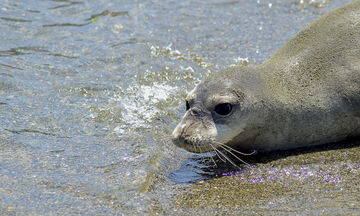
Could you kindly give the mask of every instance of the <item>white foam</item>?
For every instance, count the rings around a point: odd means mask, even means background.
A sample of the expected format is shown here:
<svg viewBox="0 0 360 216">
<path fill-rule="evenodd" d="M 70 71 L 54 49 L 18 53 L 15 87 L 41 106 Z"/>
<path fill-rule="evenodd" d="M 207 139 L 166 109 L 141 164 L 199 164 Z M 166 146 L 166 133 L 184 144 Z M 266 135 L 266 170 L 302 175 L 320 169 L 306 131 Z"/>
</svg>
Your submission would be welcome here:
<svg viewBox="0 0 360 216">
<path fill-rule="evenodd" d="M 123 122 L 126 122 L 126 125 L 117 126 L 113 130 L 115 133 L 122 134 L 126 133 L 130 128 L 149 127 L 149 122 L 161 111 L 156 105 L 164 101 L 170 97 L 174 93 L 177 88 L 164 84 L 155 83 L 150 86 L 143 85 L 138 87 L 134 87 L 132 86 L 126 89 L 123 94 L 113 99 L 116 104 L 120 107 L 121 118 Z"/>
</svg>

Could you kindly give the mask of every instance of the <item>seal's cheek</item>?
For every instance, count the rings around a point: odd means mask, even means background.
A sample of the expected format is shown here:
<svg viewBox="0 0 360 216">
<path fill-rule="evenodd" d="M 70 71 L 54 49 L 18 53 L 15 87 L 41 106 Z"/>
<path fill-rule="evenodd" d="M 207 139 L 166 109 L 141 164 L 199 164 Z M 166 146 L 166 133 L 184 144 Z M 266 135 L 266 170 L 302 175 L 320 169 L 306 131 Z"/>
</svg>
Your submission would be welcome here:
<svg viewBox="0 0 360 216">
<path fill-rule="evenodd" d="M 225 144 L 233 140 L 233 138 L 237 136 L 243 132 L 246 125 L 245 123 L 241 123 L 236 125 L 232 125 L 229 123 L 225 124 L 216 124 L 217 133 L 216 140 L 218 142 Z"/>
</svg>

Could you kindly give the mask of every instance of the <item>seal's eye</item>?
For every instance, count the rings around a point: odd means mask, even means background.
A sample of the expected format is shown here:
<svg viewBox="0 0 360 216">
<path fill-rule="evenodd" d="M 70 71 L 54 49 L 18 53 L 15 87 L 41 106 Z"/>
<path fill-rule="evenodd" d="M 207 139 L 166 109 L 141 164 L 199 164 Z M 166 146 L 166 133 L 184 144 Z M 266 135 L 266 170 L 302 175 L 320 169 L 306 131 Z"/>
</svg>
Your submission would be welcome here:
<svg viewBox="0 0 360 216">
<path fill-rule="evenodd" d="M 230 113 L 232 110 L 232 105 L 228 103 L 221 103 L 223 104 L 219 104 L 215 106 L 215 112 L 220 115 L 224 116 L 230 114 Z"/>
<path fill-rule="evenodd" d="M 188 101 L 186 101 L 186 111 L 190 109 L 190 106 Z"/>
</svg>

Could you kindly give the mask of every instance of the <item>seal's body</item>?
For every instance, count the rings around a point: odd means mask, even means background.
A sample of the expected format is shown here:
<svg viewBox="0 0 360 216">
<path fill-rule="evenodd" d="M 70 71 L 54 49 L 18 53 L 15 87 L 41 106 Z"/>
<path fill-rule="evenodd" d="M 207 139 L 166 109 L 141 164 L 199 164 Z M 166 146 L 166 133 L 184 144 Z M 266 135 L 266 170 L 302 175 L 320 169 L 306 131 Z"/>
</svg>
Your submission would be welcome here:
<svg viewBox="0 0 360 216">
<path fill-rule="evenodd" d="M 204 152 L 214 150 L 225 145 L 245 149 L 253 149 L 263 151 L 294 148 L 339 141 L 348 137 L 360 135 L 360 0 L 356 0 L 319 18 L 300 32 L 268 60 L 261 65 L 251 66 L 236 66 L 220 72 L 212 74 L 198 85 L 189 93 L 186 100 L 187 110 L 183 118 L 173 132 L 173 141 L 177 145 L 193 152 Z"/>
</svg>

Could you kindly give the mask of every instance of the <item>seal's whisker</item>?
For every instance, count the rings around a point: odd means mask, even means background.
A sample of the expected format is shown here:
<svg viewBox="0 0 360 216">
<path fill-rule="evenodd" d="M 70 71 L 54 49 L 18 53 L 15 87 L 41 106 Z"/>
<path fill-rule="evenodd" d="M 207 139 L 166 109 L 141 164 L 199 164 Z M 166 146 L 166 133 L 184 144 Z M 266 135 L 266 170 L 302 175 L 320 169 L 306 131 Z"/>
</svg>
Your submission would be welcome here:
<svg viewBox="0 0 360 216">
<path fill-rule="evenodd" d="M 226 160 L 230 162 L 231 164 L 239 169 L 240 169 L 232 160 L 219 150 L 216 148 L 211 144 L 210 144 L 213 149 L 214 149 L 216 153 L 223 162 L 226 162 Z M 225 158 L 225 160 L 220 157 L 220 155 Z"/>
<path fill-rule="evenodd" d="M 220 160 L 224 162 L 225 164 L 226 160 L 221 157 L 218 153 L 219 150 L 215 148 L 212 144 L 208 144 L 214 149 L 214 151 Z"/>
<path fill-rule="evenodd" d="M 214 159 L 213 160 L 213 156 L 208 152 L 207 151 L 207 156 L 208 154 L 210 158 L 213 163 L 214 163 L 215 167 L 218 167 Z"/>
<path fill-rule="evenodd" d="M 219 145 L 219 146 L 232 155 L 237 159 L 242 162 L 248 165 L 250 165 L 248 163 L 241 159 L 232 152 L 230 152 L 232 151 L 226 148 L 222 145 Z"/>
<path fill-rule="evenodd" d="M 215 143 L 218 144 L 218 145 L 226 148 L 231 151 L 235 152 L 242 155 L 248 156 L 252 155 L 256 153 L 256 150 L 252 150 L 254 151 L 250 153 L 244 153 L 234 149 L 234 148 L 231 147 L 225 144 L 218 142 Z"/>
<path fill-rule="evenodd" d="M 198 147 L 201 159 L 201 162 L 205 164 L 206 162 L 204 157 L 202 153 L 203 153 L 203 152 L 199 144 L 197 144 L 197 148 Z"/>
<path fill-rule="evenodd" d="M 205 161 L 202 153 L 203 153 L 201 148 L 200 145 L 196 144 L 194 145 L 198 150 L 198 152 L 200 156 L 201 162 L 201 163 L 205 163 Z"/>
<path fill-rule="evenodd" d="M 239 169 L 240 169 L 240 167 L 234 163 L 231 159 L 222 152 L 218 150 L 217 150 L 222 156 L 234 166 Z"/>
</svg>

